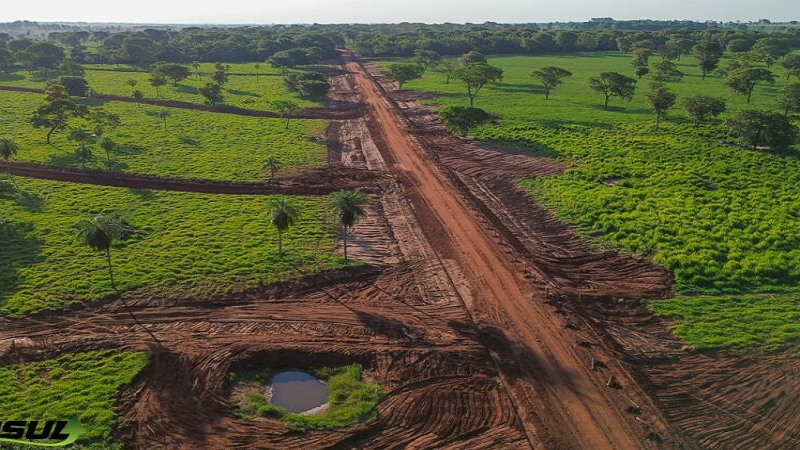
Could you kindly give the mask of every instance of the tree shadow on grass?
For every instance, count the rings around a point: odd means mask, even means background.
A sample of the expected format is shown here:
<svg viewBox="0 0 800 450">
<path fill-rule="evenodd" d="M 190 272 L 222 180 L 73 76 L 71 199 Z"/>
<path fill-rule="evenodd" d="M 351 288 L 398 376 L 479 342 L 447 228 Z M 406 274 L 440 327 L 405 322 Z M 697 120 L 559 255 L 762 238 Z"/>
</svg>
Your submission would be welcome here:
<svg viewBox="0 0 800 450">
<path fill-rule="evenodd" d="M 262 95 L 248 91 L 241 90 L 235 89 L 226 89 L 226 92 L 231 94 L 233 95 L 244 96 L 255 97 L 259 97 Z"/>
<path fill-rule="evenodd" d="M 26 78 L 24 76 L 19 74 L 13 73 L 4 72 L 0 72 L 0 82 L 13 81 L 18 81 L 23 80 Z"/>
<path fill-rule="evenodd" d="M 124 144 L 119 146 L 118 146 L 115 152 L 117 155 L 126 156 L 133 156 L 142 154 L 147 152 L 148 148 L 140 145 L 134 144 Z"/>
<path fill-rule="evenodd" d="M 24 277 L 19 274 L 20 270 L 33 264 L 40 259 L 42 241 L 37 238 L 33 225 L 28 223 L 15 222 L 13 218 L 9 219 L 1 218 L 6 222 L 0 224 L 0 259 L 3 263 L 3 270 L 0 270 L 0 308 L 15 293 L 17 288 L 25 282 Z"/>
<path fill-rule="evenodd" d="M 544 95 L 544 88 L 540 85 L 529 83 L 523 84 L 513 83 L 515 84 L 507 83 L 498 83 L 491 86 L 490 88 L 495 91 L 498 91 L 514 93 L 537 94 Z"/>
<path fill-rule="evenodd" d="M 177 84 L 179 85 L 174 85 L 172 86 L 174 91 L 181 93 L 188 94 L 198 94 L 198 91 L 196 87 L 188 85 L 182 84 Z"/>
<path fill-rule="evenodd" d="M 45 198 L 36 193 L 20 189 L 13 198 L 16 204 L 32 212 L 40 212 L 43 210 L 45 202 Z"/>
</svg>

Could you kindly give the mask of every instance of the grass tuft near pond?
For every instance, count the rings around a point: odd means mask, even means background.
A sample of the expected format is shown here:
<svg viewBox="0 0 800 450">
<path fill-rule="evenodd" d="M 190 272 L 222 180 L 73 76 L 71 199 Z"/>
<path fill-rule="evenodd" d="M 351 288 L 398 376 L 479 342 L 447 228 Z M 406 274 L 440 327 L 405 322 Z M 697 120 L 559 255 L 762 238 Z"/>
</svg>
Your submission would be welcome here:
<svg viewBox="0 0 800 450">
<path fill-rule="evenodd" d="M 282 420 L 291 428 L 304 429 L 336 429 L 350 426 L 373 417 L 375 407 L 385 393 L 376 382 L 364 382 L 362 368 L 359 364 L 340 367 L 319 368 L 309 371 L 315 376 L 327 384 L 329 392 L 328 408 L 322 413 L 309 415 L 289 413 L 284 409 L 270 404 L 261 390 L 246 390 L 236 401 L 240 404 L 236 414 L 248 420 L 257 417 L 267 417 Z M 269 383 L 274 371 L 270 370 L 248 372 L 239 372 L 232 375 L 231 379 L 234 386 L 256 388 L 262 387 Z"/>
</svg>

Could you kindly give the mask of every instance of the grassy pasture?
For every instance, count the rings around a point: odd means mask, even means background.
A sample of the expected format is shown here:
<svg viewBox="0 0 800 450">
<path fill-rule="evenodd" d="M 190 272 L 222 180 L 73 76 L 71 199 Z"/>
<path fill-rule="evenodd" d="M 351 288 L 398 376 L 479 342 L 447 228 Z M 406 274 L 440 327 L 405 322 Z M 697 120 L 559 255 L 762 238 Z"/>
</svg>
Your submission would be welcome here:
<svg viewBox="0 0 800 450">
<path fill-rule="evenodd" d="M 589 90 L 585 79 L 604 71 L 618 71 L 633 77 L 629 54 L 594 53 L 562 56 L 490 56 L 489 63 L 505 69 L 503 82 L 486 87 L 477 97 L 476 105 L 499 115 L 498 122 L 481 127 L 473 133 L 480 139 L 516 144 L 529 151 L 568 160 L 570 164 L 564 176 L 519 180 L 520 185 L 566 220 L 577 226 L 587 239 L 599 246 L 609 246 L 654 259 L 675 275 L 675 291 L 683 294 L 700 293 L 712 295 L 713 301 L 682 297 L 652 305 L 657 312 L 676 318 L 676 332 L 695 347 L 777 347 L 797 339 L 796 315 L 800 309 L 800 220 L 800 165 L 798 149 L 780 154 L 752 151 L 719 143 L 727 134 L 720 119 L 695 129 L 680 106 L 681 98 L 700 93 L 728 98 L 728 113 L 747 106 L 743 97 L 728 90 L 722 77 L 713 74 L 703 81 L 692 57 L 684 56 L 677 64 L 686 75 L 682 81 L 667 83 L 678 95 L 678 105 L 668 113 L 669 122 L 659 131 L 653 131 L 653 114 L 646 103 L 647 77 L 640 80 L 633 102 L 611 99 L 611 111 L 602 111 L 602 96 Z M 426 73 L 423 79 L 408 83 L 406 87 L 443 94 L 430 102 L 443 105 L 468 105 L 466 92 L 456 79 L 445 85 L 443 74 Z M 565 68 L 574 74 L 545 101 L 542 88 L 528 75 L 532 70 L 549 65 Z M 774 108 L 777 94 L 786 81 L 784 69 L 773 65 L 777 84 L 757 86 L 753 99 L 753 107 Z M 739 334 L 721 331 L 738 328 L 739 324 L 755 324 Z M 743 296 L 739 293 L 785 292 L 774 296 Z M 749 300 L 752 307 L 743 307 L 742 297 Z"/>
<path fill-rule="evenodd" d="M 67 420 L 73 415 L 77 415 L 86 431 L 77 442 L 91 448 L 118 448 L 105 446 L 117 422 L 114 408 L 119 390 L 130 382 L 148 364 L 148 357 L 145 353 L 132 352 L 116 353 L 109 351 L 66 354 L 59 358 L 21 365 L 0 367 L 0 413 L 4 420 Z"/>
<path fill-rule="evenodd" d="M 115 245 L 113 253 L 117 283 L 123 291 L 190 298 L 233 291 L 298 275 L 297 269 L 311 271 L 341 266 L 340 257 L 333 254 L 337 236 L 327 214 L 327 199 L 295 199 L 302 212 L 300 221 L 284 235 L 285 259 L 277 255 L 277 234 L 266 216 L 268 196 L 235 196 L 134 190 L 16 178 L 22 193 L 0 197 L 0 218 L 7 223 L 0 225 L 0 260 L 4 263 L 0 276 L 0 314 L 18 316 L 80 302 L 93 302 L 109 298 L 113 295 L 102 256 L 76 242 L 74 225 L 79 220 L 101 212 L 117 211 L 142 233 Z"/>
<path fill-rule="evenodd" d="M 282 77 L 276 76 L 244 76 L 230 75 L 228 81 L 223 87 L 224 104 L 259 110 L 272 110 L 271 102 L 278 100 L 292 100 L 302 107 L 319 107 L 320 103 L 299 98 L 296 93 L 289 92 L 283 85 Z M 87 70 L 85 77 L 91 89 L 99 93 L 131 96 L 132 88 L 126 84 L 127 80 L 134 80 L 138 83 L 133 89 L 140 90 L 147 98 L 158 98 L 155 88 L 149 84 L 149 73 L 113 71 L 115 72 Z M 192 75 L 175 85 L 170 81 L 159 88 L 162 98 L 202 104 L 205 100 L 197 91 L 197 87 L 202 86 L 211 81 L 207 74 L 197 78 L 192 67 Z M 24 70 L 0 70 L 0 85 L 6 85 L 39 88 L 44 88 L 46 80 L 38 78 Z M 250 64 L 231 65 L 231 72 L 254 73 L 254 68 Z M 212 67 L 203 64 L 201 71 L 210 72 Z M 96 65 L 87 67 L 116 68 L 112 65 Z M 262 63 L 261 70 L 275 70 Z"/>
<path fill-rule="evenodd" d="M 137 173 L 180 177 L 243 180 L 263 180 L 265 176 L 261 169 L 263 161 L 270 156 L 275 156 L 283 162 L 284 168 L 279 174 L 289 174 L 325 165 L 327 160 L 327 150 L 322 137 L 326 122 L 321 120 L 294 119 L 287 130 L 282 120 L 231 115 L 176 108 L 170 108 L 166 129 L 156 114 L 161 108 L 155 106 L 96 100 L 80 100 L 87 104 L 99 106 L 120 116 L 123 125 L 107 133 L 119 145 L 111 164 L 107 166 L 105 153 L 97 146 L 93 147 L 96 157 L 86 167 Z M 52 145 L 45 144 L 46 130 L 32 128 L 29 123 L 30 116 L 44 101 L 44 95 L 1 91 L 0 96 L 0 136 L 11 137 L 21 148 L 17 159 L 80 168 L 81 164 L 74 155 L 76 143 L 67 139 L 68 131 L 53 134 Z M 81 121 L 73 121 L 72 126 L 81 126 Z"/>
</svg>

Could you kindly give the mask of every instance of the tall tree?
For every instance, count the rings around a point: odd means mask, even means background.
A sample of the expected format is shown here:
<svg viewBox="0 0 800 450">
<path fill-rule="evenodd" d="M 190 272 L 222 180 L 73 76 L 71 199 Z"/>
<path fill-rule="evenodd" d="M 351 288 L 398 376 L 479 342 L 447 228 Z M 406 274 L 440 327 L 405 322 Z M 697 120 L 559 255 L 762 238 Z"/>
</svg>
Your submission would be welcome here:
<svg viewBox="0 0 800 450">
<path fill-rule="evenodd" d="M 551 66 L 548 66 L 541 69 L 533 71 L 530 75 L 540 81 L 544 88 L 545 96 L 545 100 L 549 99 L 549 96 L 552 89 L 563 83 L 563 79 L 572 75 L 573 74 L 565 69 Z"/>
<path fill-rule="evenodd" d="M 117 147 L 117 143 L 107 136 L 103 136 L 99 142 L 99 146 L 103 149 L 106 154 L 107 158 L 107 163 L 110 163 L 111 159 L 111 154 Z"/>
<path fill-rule="evenodd" d="M 166 85 L 167 81 L 165 77 L 161 74 L 157 73 L 152 73 L 149 80 L 150 83 L 156 90 L 157 95 L 160 99 L 161 97 L 160 87 Z"/>
<path fill-rule="evenodd" d="M 685 74 L 678 69 L 676 64 L 669 60 L 661 60 L 663 61 L 656 62 L 651 65 L 651 71 L 653 79 L 658 82 L 675 81 L 680 81 Z"/>
<path fill-rule="evenodd" d="M 445 84 L 449 84 L 452 76 L 455 71 L 459 65 L 459 61 L 454 58 L 449 58 L 443 60 L 437 67 L 437 71 L 445 75 Z"/>
<path fill-rule="evenodd" d="M 385 76 L 398 84 L 398 88 L 402 90 L 404 84 L 409 81 L 420 78 L 423 74 L 425 70 L 425 67 L 417 64 L 410 64 L 405 63 L 401 64 L 393 64 L 388 67 L 384 73 Z"/>
<path fill-rule="evenodd" d="M 608 111 L 608 106 L 609 100 L 613 97 L 618 97 L 624 100 L 631 100 L 635 91 L 636 83 L 635 79 L 625 76 L 616 72 L 604 72 L 595 77 L 590 77 L 587 81 L 588 86 L 593 90 L 604 95 L 604 110 Z"/>
<path fill-rule="evenodd" d="M 172 114 L 166 109 L 162 108 L 156 113 L 157 117 L 163 121 L 164 128 L 166 131 L 167 127 L 167 118 Z"/>
<path fill-rule="evenodd" d="M 282 163 L 280 159 L 274 156 L 269 156 L 264 162 L 262 166 L 262 170 L 269 172 L 269 181 L 274 180 L 276 174 L 282 167 Z"/>
<path fill-rule="evenodd" d="M 0 158 L 7 162 L 18 153 L 19 149 L 17 145 L 13 140 L 9 138 L 4 137 L 0 139 Z M 10 167 L 7 167 L 7 176 L 10 181 L 12 185 L 16 186 L 16 184 L 13 180 L 10 170 Z"/>
<path fill-rule="evenodd" d="M 465 84 L 469 98 L 471 107 L 473 107 L 475 98 L 480 91 L 486 84 L 502 80 L 503 74 L 503 69 L 492 66 L 486 63 L 471 63 L 464 66 L 457 68 L 453 76 L 460 80 Z"/>
<path fill-rule="evenodd" d="M 350 231 L 365 214 L 364 208 L 368 201 L 367 195 L 360 191 L 356 190 L 342 190 L 332 194 L 331 207 L 341 229 L 341 233 L 343 241 L 345 264 L 348 262 L 347 247 L 347 236 Z"/>
<path fill-rule="evenodd" d="M 297 206 L 287 197 L 278 195 L 269 199 L 268 212 L 271 223 L 276 229 L 278 233 L 278 248 L 279 256 L 283 257 L 283 250 L 282 241 L 283 233 L 296 223 L 299 217 L 300 212 Z"/>
<path fill-rule="evenodd" d="M 662 119 L 664 118 L 667 110 L 673 107 L 678 96 L 661 83 L 652 83 L 651 90 L 647 95 L 648 102 L 656 117 L 655 129 L 658 130 Z"/>
<path fill-rule="evenodd" d="M 31 125 L 35 128 L 44 128 L 48 130 L 46 137 L 46 144 L 51 144 L 51 136 L 54 132 L 66 129 L 70 119 L 78 117 L 84 117 L 87 113 L 87 108 L 82 105 L 78 105 L 67 99 L 58 99 L 42 106 L 35 111 L 30 120 Z"/>
<path fill-rule="evenodd" d="M 280 117 L 285 120 L 285 125 L 286 129 L 289 129 L 290 120 L 292 116 L 295 112 L 299 110 L 299 105 L 291 100 L 279 100 L 272 102 L 272 106 L 275 111 L 279 113 Z"/>
<path fill-rule="evenodd" d="M 126 79 L 126 84 L 130 87 L 132 96 L 135 91 L 135 87 L 138 83 L 138 81 L 134 79 L 128 79 L 127 81 Z"/>
<path fill-rule="evenodd" d="M 701 94 L 698 94 L 684 99 L 683 104 L 684 108 L 692 119 L 696 126 L 705 121 L 710 116 L 716 117 L 723 113 L 726 109 L 726 99 L 713 97 Z"/>
<path fill-rule="evenodd" d="M 725 83 L 730 89 L 744 96 L 748 105 L 751 101 L 753 92 L 758 83 L 763 82 L 774 84 L 775 78 L 771 71 L 764 68 L 744 67 L 730 72 Z"/>
<path fill-rule="evenodd" d="M 75 158 L 80 162 L 82 167 L 85 167 L 88 162 L 90 162 L 94 155 L 93 154 L 89 143 L 85 141 L 81 141 L 76 148 L 75 153 Z"/>
<path fill-rule="evenodd" d="M 202 86 L 197 88 L 198 93 L 206 99 L 206 103 L 212 105 L 223 102 L 225 97 L 222 94 L 222 88 L 219 84 L 210 82 Z"/>
<path fill-rule="evenodd" d="M 214 71 L 211 77 L 213 81 L 220 85 L 225 84 L 228 80 L 228 67 L 218 62 L 214 66 Z"/>
<path fill-rule="evenodd" d="M 706 75 L 715 69 L 718 65 L 723 53 L 722 47 L 718 44 L 714 42 L 704 42 L 693 46 L 693 52 L 697 60 L 698 66 L 702 72 L 702 79 L 705 79 Z"/>
<path fill-rule="evenodd" d="M 441 56 L 436 51 L 430 50 L 424 50 L 418 49 L 414 51 L 414 56 L 413 61 L 417 64 L 424 67 L 425 70 L 432 69 L 436 68 L 441 61 Z"/>
<path fill-rule="evenodd" d="M 784 116 L 788 117 L 789 113 L 793 111 L 796 112 L 800 111 L 800 82 L 788 83 L 784 88 L 783 88 L 779 99 L 779 103 L 784 109 Z"/>
<path fill-rule="evenodd" d="M 259 63 L 255 63 L 254 66 L 256 78 L 257 83 L 259 79 L 259 70 L 261 66 Z"/>
<path fill-rule="evenodd" d="M 752 109 L 744 109 L 733 114 L 726 121 L 730 134 L 739 139 L 754 150 L 761 146 L 767 146 L 774 150 L 782 150 L 787 148 L 793 143 L 797 136 L 798 130 L 785 116 L 768 111 Z"/>
<path fill-rule="evenodd" d="M 127 312 L 137 325 L 146 331 L 159 346 L 160 342 L 151 331 L 144 326 L 133 313 L 117 286 L 115 281 L 111 250 L 116 241 L 123 240 L 128 236 L 134 234 L 136 230 L 126 223 L 116 214 L 103 215 L 99 214 L 91 218 L 83 220 L 76 224 L 76 237 L 80 242 L 93 250 L 104 253 L 108 273 L 112 289 L 123 304 Z"/>
<path fill-rule="evenodd" d="M 800 54 L 788 54 L 781 60 L 780 64 L 783 68 L 787 70 L 787 74 L 786 78 L 787 80 L 792 76 L 800 78 Z"/>
</svg>

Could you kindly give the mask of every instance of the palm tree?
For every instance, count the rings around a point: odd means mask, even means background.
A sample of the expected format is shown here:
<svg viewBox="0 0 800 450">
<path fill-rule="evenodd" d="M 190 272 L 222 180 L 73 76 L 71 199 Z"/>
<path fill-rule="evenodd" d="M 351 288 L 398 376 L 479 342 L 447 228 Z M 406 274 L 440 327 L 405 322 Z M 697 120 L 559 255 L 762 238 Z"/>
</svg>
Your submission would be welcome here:
<svg viewBox="0 0 800 450">
<path fill-rule="evenodd" d="M 110 137 L 106 136 L 100 140 L 99 144 L 102 149 L 106 152 L 107 158 L 107 163 L 110 163 L 111 157 L 111 152 L 116 149 L 117 145 Z"/>
<path fill-rule="evenodd" d="M 91 148 L 86 142 L 80 142 L 75 151 L 75 156 L 80 162 L 82 167 L 85 167 L 86 163 L 92 159 L 93 155 Z"/>
<path fill-rule="evenodd" d="M 271 156 L 265 160 L 262 166 L 262 170 L 270 172 L 270 182 L 275 178 L 276 173 L 282 166 L 282 162 L 276 156 Z"/>
<path fill-rule="evenodd" d="M 161 75 L 156 74 L 152 74 L 150 79 L 150 83 L 156 90 L 157 96 L 161 99 L 160 87 L 166 85 L 167 82 L 165 77 Z"/>
<path fill-rule="evenodd" d="M 198 61 L 192 61 L 192 67 L 194 68 L 196 76 L 198 77 L 198 81 L 199 80 L 201 79 L 200 70 L 199 72 L 200 64 Z"/>
<path fill-rule="evenodd" d="M 164 127 L 166 131 L 167 128 L 167 119 L 170 115 L 170 112 L 166 109 L 162 109 L 157 112 L 157 117 L 163 121 Z"/>
<path fill-rule="evenodd" d="M 297 221 L 300 213 L 296 205 L 287 197 L 278 195 L 271 198 L 269 202 L 268 211 L 272 225 L 275 227 L 278 233 L 278 248 L 279 256 L 283 257 L 282 242 L 282 234 Z"/>
<path fill-rule="evenodd" d="M 365 215 L 364 207 L 368 201 L 367 195 L 360 191 L 345 190 L 341 190 L 332 195 L 331 207 L 341 227 L 343 242 L 345 265 L 348 261 L 347 252 L 347 234 L 352 227 Z"/>
<path fill-rule="evenodd" d="M 140 101 L 144 98 L 144 97 L 143 93 L 139 90 L 134 90 L 132 94 L 132 98 L 134 99 L 136 103 L 138 109 Z"/>
<path fill-rule="evenodd" d="M 3 160 L 7 162 L 18 153 L 18 146 L 12 139 L 3 137 L 4 138 L 0 138 L 0 156 Z M 12 185 L 16 186 L 16 184 L 11 176 L 10 167 L 7 166 L 7 175 Z"/>
<path fill-rule="evenodd" d="M 258 82 L 259 76 L 259 70 L 261 66 L 259 63 L 255 63 L 254 65 L 256 77 L 257 82 Z"/>
<path fill-rule="evenodd" d="M 131 87 L 132 92 L 132 96 L 135 89 L 134 89 L 138 82 L 134 79 L 128 79 L 127 81 L 126 79 L 126 84 Z"/>
<path fill-rule="evenodd" d="M 115 280 L 111 254 L 111 248 L 115 241 L 122 239 L 125 234 L 136 231 L 124 222 L 118 215 L 114 214 L 107 215 L 99 214 L 91 218 L 83 220 L 76 224 L 76 237 L 80 242 L 94 250 L 105 254 L 108 272 L 112 288 L 117 296 L 121 301 L 129 314 L 136 324 L 144 329 L 159 346 L 160 342 L 150 330 L 144 327 L 133 313 L 117 287 Z"/>
</svg>

